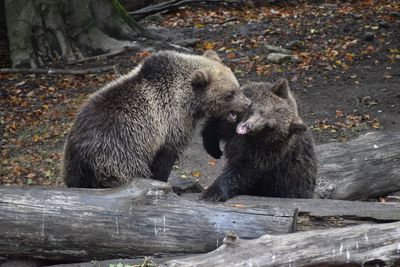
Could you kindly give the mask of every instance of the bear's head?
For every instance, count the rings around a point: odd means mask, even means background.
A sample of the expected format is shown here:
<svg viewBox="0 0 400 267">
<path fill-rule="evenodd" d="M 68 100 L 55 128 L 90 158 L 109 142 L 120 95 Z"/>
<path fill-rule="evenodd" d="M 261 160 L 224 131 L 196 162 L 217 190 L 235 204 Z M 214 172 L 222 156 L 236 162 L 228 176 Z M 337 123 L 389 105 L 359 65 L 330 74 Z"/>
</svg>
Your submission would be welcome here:
<svg viewBox="0 0 400 267">
<path fill-rule="evenodd" d="M 253 83 L 243 87 L 243 91 L 253 100 L 253 104 L 251 110 L 245 115 L 243 120 L 237 125 L 236 132 L 241 135 L 248 134 L 261 134 L 281 139 L 286 139 L 295 134 L 302 134 L 307 130 L 307 126 L 298 115 L 297 106 L 296 102 L 291 93 L 286 79 L 281 79 L 273 84 L 267 83 Z"/>
<path fill-rule="evenodd" d="M 196 101 L 200 108 L 209 116 L 224 117 L 232 122 L 236 120 L 237 114 L 247 111 L 251 105 L 251 101 L 246 97 L 240 89 L 238 81 L 230 69 L 224 65 L 222 63 L 216 52 L 209 50 L 203 54 L 208 63 L 207 67 L 196 70 L 191 77 L 191 84 L 196 97 Z"/>
</svg>

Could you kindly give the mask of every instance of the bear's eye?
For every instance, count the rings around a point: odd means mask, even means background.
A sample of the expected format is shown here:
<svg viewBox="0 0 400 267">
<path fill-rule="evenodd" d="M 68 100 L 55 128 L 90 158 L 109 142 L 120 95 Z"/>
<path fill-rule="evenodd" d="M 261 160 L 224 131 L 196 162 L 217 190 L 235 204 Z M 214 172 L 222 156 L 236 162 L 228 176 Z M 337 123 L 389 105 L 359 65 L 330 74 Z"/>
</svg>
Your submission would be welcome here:
<svg viewBox="0 0 400 267">
<path fill-rule="evenodd" d="M 230 101 L 228 100 L 232 100 L 235 94 L 235 91 L 231 91 L 225 96 L 225 100 Z"/>
</svg>

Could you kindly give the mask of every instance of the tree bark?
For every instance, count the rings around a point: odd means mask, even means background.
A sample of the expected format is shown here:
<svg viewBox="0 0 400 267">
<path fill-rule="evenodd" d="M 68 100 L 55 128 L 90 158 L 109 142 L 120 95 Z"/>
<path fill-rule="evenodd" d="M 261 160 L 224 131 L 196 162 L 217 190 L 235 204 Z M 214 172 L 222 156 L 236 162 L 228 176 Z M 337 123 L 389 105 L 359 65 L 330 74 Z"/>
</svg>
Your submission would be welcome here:
<svg viewBox="0 0 400 267">
<path fill-rule="evenodd" d="M 0 188 L 0 226 L 0 257 L 27 258 L 66 261 L 89 261 L 94 259 L 129 258 L 146 255 L 161 255 L 192 254 L 208 252 L 216 248 L 221 244 L 223 235 L 230 230 L 235 231 L 241 238 L 252 239 L 259 237 L 266 233 L 277 234 L 314 229 L 322 229 L 360 224 L 400 221 L 400 205 L 352 201 L 305 199 L 283 199 L 240 196 L 231 200 L 224 204 L 216 204 L 198 201 L 198 195 L 190 194 L 191 199 L 175 196 L 167 184 L 149 180 L 137 180 L 128 187 L 116 189 L 80 189 L 18 188 Z"/>
<path fill-rule="evenodd" d="M 166 262 L 164 266 L 176 267 L 183 266 L 255 266 L 325 266 L 400 266 L 400 222 L 392 223 L 378 225 L 365 225 L 320 231 L 320 230 L 277 236 L 265 235 L 255 240 L 241 240 L 234 234 L 227 235 L 222 246 L 216 250 L 210 253 Z"/>
<path fill-rule="evenodd" d="M 348 201 L 340 200 L 316 199 L 298 199 L 270 198 L 243 196 L 239 196 L 227 201 L 227 203 L 236 206 L 242 205 L 247 208 L 266 208 L 297 209 L 298 213 L 295 223 L 295 227 L 296 231 L 304 231 L 322 229 L 326 229 L 336 227 L 343 227 L 363 224 L 382 223 L 400 221 L 400 204 L 396 204 L 392 203 L 388 204 L 376 202 Z"/>
<path fill-rule="evenodd" d="M 136 47 L 138 36 L 150 36 L 142 27 L 129 17 L 117 0 L 102 0 L 98 1 L 88 0 L 5 0 L 5 6 L 10 50 L 13 67 L 20 67 L 35 68 L 49 62 L 72 61 L 99 54 L 112 52 L 125 47 Z"/>
<path fill-rule="evenodd" d="M 250 239 L 259 237 L 266 233 L 287 233 L 293 231 L 293 219 L 297 209 L 261 208 L 246 208 L 186 200 L 170 192 L 170 187 L 166 184 L 151 180 L 137 179 L 128 187 L 116 189 L 58 189 L 36 188 L 0 188 L 0 256 L 19 258 L 33 258 L 70 261 L 85 261 L 115 258 L 126 258 L 143 255 L 189 253 L 199 253 L 211 251 L 219 246 L 226 231 L 233 230 L 242 238 Z"/>
<path fill-rule="evenodd" d="M 400 134 L 396 133 L 391 134 L 379 132 L 369 133 L 346 143 L 335 143 L 323 144 L 316 147 L 316 151 L 319 162 L 318 177 L 316 191 L 317 196 L 322 198 L 339 199 L 347 199 L 351 200 L 371 198 L 384 196 L 394 192 L 400 191 Z"/>
</svg>

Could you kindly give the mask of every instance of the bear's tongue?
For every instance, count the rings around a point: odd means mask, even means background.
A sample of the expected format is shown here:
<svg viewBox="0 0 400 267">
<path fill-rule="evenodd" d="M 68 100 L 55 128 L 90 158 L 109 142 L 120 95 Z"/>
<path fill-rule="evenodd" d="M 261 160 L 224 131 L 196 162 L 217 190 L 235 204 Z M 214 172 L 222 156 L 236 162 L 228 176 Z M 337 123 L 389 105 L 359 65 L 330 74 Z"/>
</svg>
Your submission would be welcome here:
<svg viewBox="0 0 400 267">
<path fill-rule="evenodd" d="M 235 122 L 237 117 L 237 114 L 235 112 L 231 111 L 232 112 L 229 112 L 228 116 L 228 120 L 231 122 Z"/>
<path fill-rule="evenodd" d="M 248 133 L 250 129 L 248 124 L 245 122 L 241 122 L 237 125 L 236 130 L 236 132 L 241 135 L 247 134 Z"/>
</svg>

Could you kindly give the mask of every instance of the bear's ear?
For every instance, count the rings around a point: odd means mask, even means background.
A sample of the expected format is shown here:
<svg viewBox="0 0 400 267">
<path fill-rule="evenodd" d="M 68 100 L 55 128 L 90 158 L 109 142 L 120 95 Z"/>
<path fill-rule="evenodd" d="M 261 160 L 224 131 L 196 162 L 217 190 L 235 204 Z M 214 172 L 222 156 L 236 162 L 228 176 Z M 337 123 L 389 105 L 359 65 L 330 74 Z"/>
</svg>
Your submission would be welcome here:
<svg viewBox="0 0 400 267">
<path fill-rule="evenodd" d="M 218 55 L 214 50 L 206 50 L 203 55 L 205 57 L 211 60 L 218 62 L 222 62 L 222 61 Z"/>
<path fill-rule="evenodd" d="M 289 94 L 289 88 L 288 81 L 285 79 L 280 79 L 275 83 L 271 89 L 272 92 L 278 96 L 282 98 L 287 98 Z"/>
<path fill-rule="evenodd" d="M 307 126 L 303 121 L 302 119 L 296 116 L 297 117 L 293 119 L 290 125 L 289 130 L 290 135 L 291 135 L 295 134 L 300 135 L 307 131 Z"/>
<path fill-rule="evenodd" d="M 203 90 L 210 82 L 211 78 L 209 74 L 206 70 L 196 70 L 191 76 L 191 84 L 194 89 L 199 90 Z"/>
</svg>

